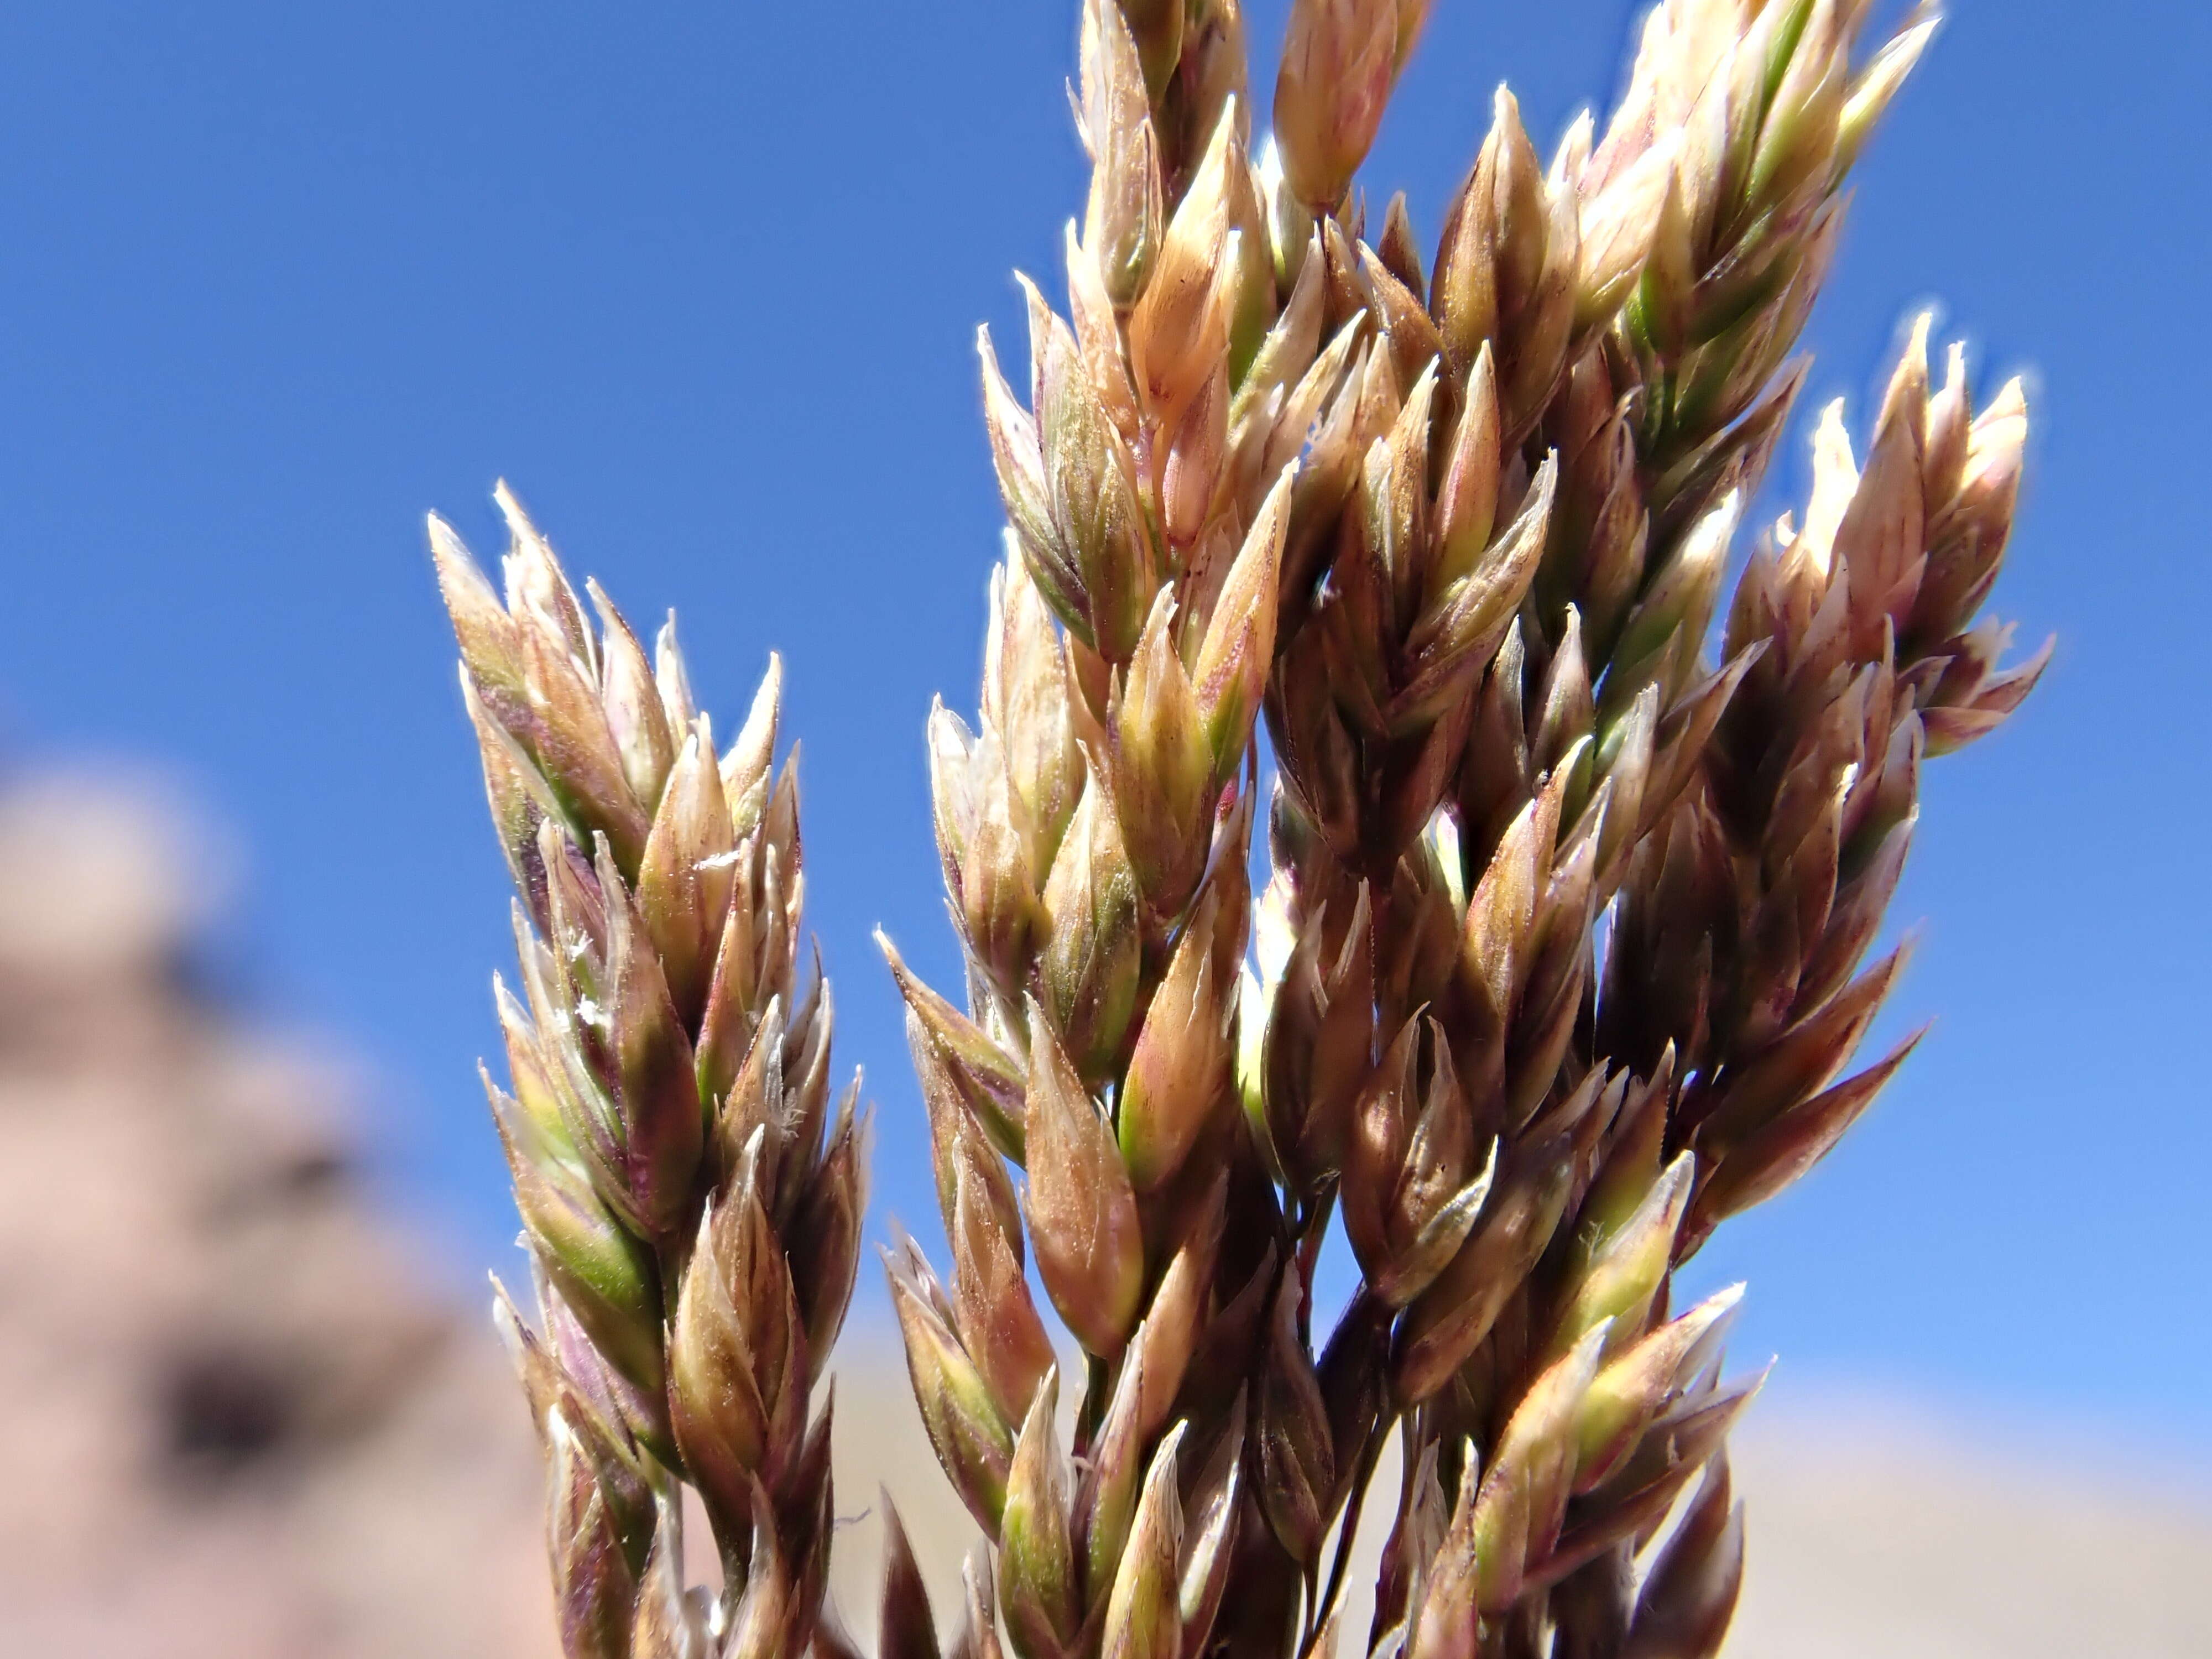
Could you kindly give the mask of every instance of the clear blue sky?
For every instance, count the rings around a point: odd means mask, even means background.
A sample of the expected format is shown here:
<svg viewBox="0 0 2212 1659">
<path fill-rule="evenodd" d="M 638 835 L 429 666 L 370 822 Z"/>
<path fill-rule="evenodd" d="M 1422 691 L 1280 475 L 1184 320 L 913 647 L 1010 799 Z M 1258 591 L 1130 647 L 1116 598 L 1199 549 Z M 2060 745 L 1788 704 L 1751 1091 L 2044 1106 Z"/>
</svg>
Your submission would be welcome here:
<svg viewBox="0 0 2212 1659">
<path fill-rule="evenodd" d="M 971 702 L 998 512 L 977 420 L 970 336 L 982 318 L 1020 338 L 1010 268 L 1047 269 L 1081 182 L 1061 81 L 1073 66 L 1074 0 L 943 5 L 119 5 L 11 6 L 0 29 L 0 742 L 15 760 L 95 750 L 169 765 L 235 828 L 249 855 L 244 908 L 224 951 L 259 1018 L 337 1033 L 374 1068 L 369 1133 L 392 1191 L 443 1229 L 471 1276 L 513 1231 L 472 1063 L 491 1042 L 486 978 L 505 953 L 503 890 L 421 538 L 433 505 L 491 551 L 490 483 L 504 473 L 568 555 L 641 618 L 677 604 L 704 698 L 734 713 L 774 645 L 788 655 L 791 728 L 803 736 L 812 914 L 840 989 L 842 1054 L 866 1065 L 882 1111 L 877 1213 L 931 1224 L 918 1111 L 869 926 L 882 921 L 926 969 L 949 977 L 953 956 L 927 827 L 921 726 L 933 692 Z M 1815 394 L 1864 398 L 1909 309 L 1935 298 L 1987 374 L 2026 368 L 2038 387 L 2034 474 L 1998 608 L 2063 646 L 2045 686 L 2011 730 L 1932 772 L 1901 916 L 1929 919 L 1898 1018 L 1938 1015 L 1936 1030 L 1858 1135 L 1796 1194 L 1717 1243 L 1709 1269 L 1754 1280 L 1742 1350 L 1778 1349 L 1796 1374 L 1867 1376 L 2212 1445 L 2212 1292 L 2207 1292 L 2207 843 L 2205 410 L 2197 328 L 2212 307 L 2212 191 L 2202 118 L 2212 21 L 2181 3 L 1965 0 L 1867 161 L 1839 270 L 1813 325 Z M 1367 175 L 1408 187 L 1425 236 L 1480 140 L 1494 83 L 1510 77 L 1540 140 L 1618 87 L 1632 11 L 1622 0 L 1442 1 Z M 1260 48 L 1271 62 L 1284 5 L 1254 3 Z"/>
</svg>

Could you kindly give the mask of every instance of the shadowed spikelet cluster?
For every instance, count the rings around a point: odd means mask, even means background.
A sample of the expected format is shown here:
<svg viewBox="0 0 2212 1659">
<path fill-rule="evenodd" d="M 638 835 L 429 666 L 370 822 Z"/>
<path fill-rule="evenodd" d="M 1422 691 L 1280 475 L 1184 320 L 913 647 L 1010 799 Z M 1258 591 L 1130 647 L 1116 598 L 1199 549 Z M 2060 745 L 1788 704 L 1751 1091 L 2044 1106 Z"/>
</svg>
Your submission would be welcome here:
<svg viewBox="0 0 2212 1659">
<path fill-rule="evenodd" d="M 549 546 L 503 487 L 497 495 L 513 537 L 499 592 L 445 523 L 431 519 L 431 550 L 461 649 L 463 695 L 479 740 L 493 819 L 515 883 L 514 927 L 522 995 L 495 981 L 510 1089 L 486 1079 L 537 1277 L 539 1326 L 526 1326 L 501 1293 L 499 1320 L 514 1350 L 549 1466 L 549 1546 L 563 1651 L 571 1659 L 787 1659 L 815 1643 L 830 1539 L 830 1411 L 809 1403 L 846 1311 L 857 1261 L 866 1148 L 852 1094 L 830 1103 L 830 996 L 818 973 L 803 984 L 797 972 L 802 892 L 795 763 L 774 770 L 781 671 L 773 662 L 749 717 L 723 752 L 693 700 L 671 621 L 652 656 L 595 584 L 587 612 Z M 681 1515 L 685 1486 L 703 1501 L 720 1571 L 720 1592 L 686 1585 Z"/>
<path fill-rule="evenodd" d="M 1724 1442 L 1757 1382 L 1723 1381 L 1719 1351 L 1739 1291 L 1677 1310 L 1670 1278 L 1717 1224 L 1786 1187 L 1836 1143 L 1911 1047 L 1845 1075 L 1900 960 L 1866 965 L 1916 822 L 1919 766 L 1999 724 L 2042 669 L 2001 667 L 2006 630 L 1978 616 L 2006 548 L 2027 428 L 2017 383 L 1977 410 L 1956 349 L 1938 385 L 1916 328 L 1857 459 L 1839 409 L 1821 419 L 1809 501 L 1760 538 L 1729 591 L 1741 526 L 1805 374 L 1796 343 L 1837 244 L 1850 165 L 1935 29 L 1928 11 L 1874 42 L 1868 0 L 1667 0 L 1648 16 L 1627 92 L 1604 128 L 1586 114 L 1545 162 L 1507 91 L 1428 258 L 1397 196 L 1370 233 L 1354 179 L 1425 15 L 1421 0 L 1297 0 L 1273 100 L 1273 134 L 1255 145 L 1237 0 L 1087 0 L 1078 112 L 1092 176 L 1084 220 L 1066 235 L 1065 315 L 1028 281 L 1030 379 L 1018 392 L 983 337 L 985 421 L 1009 523 L 975 726 L 939 708 L 929 725 L 939 848 L 969 970 L 958 1000 L 897 973 L 933 1133 L 950 1279 L 905 1245 L 891 1267 L 915 1393 L 945 1470 L 991 1539 L 1000 1613 L 1019 1659 L 1309 1655 L 1343 1641 L 1408 1659 L 1709 1656 L 1725 1634 L 1742 1560 Z M 1370 1502 L 1395 1513 L 1369 1631 L 1336 1629 L 1353 1528 Z M 1362 1279 L 1333 1326 L 1312 1298 L 1322 1243 L 1340 1219 Z M 1029 1270 L 1085 1357 L 1072 1418 Z M 1265 816 L 1273 877 L 1256 899 L 1246 882 L 1251 826 Z M 1370 1490 L 1395 1437 L 1400 1490 Z"/>
</svg>

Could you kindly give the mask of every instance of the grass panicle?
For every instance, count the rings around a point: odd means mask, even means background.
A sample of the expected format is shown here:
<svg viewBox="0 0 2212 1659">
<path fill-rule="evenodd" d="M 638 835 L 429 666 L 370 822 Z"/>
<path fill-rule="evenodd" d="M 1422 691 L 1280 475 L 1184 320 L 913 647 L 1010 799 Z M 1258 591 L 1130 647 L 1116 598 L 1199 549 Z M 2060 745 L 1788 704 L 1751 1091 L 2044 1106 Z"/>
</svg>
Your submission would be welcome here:
<svg viewBox="0 0 2212 1659">
<path fill-rule="evenodd" d="M 1919 766 L 1998 725 L 2044 665 L 2001 666 L 2006 633 L 1978 614 L 2003 557 L 2027 428 L 2016 382 L 1975 413 L 1959 351 L 1938 386 L 1917 328 L 1857 460 L 1838 410 L 1820 424 L 1811 501 L 1763 538 L 1730 588 L 1739 534 L 1805 374 L 1796 341 L 1838 241 L 1850 167 L 1934 31 L 1928 10 L 1875 44 L 1863 0 L 1671 0 L 1650 15 L 1622 106 L 1540 156 L 1509 91 L 1425 260 L 1401 195 L 1370 233 L 1355 179 L 1426 9 L 1375 0 L 1294 5 L 1268 137 L 1253 141 L 1234 5 L 1085 7 L 1080 114 L 1094 177 L 1082 234 L 1070 234 L 1065 324 L 1035 288 L 1028 407 L 985 349 L 985 415 L 1010 523 L 979 737 L 933 725 L 946 878 L 969 961 L 969 1006 L 910 992 L 957 1284 L 990 1257 L 1004 1319 L 901 1265 L 908 1304 L 939 1310 L 921 1349 L 966 1356 L 976 1421 L 939 1449 L 996 1546 L 1021 1659 L 1136 1647 L 1284 1659 L 1334 1640 L 1352 1531 L 1392 1437 L 1403 1469 L 1368 1649 L 1433 1656 L 1711 1654 L 1724 1635 L 1742 1559 L 1725 1438 L 1758 1382 L 1724 1380 L 1717 1350 L 1741 1291 L 1677 1310 L 1671 1274 L 1717 1225 L 1802 1175 L 1864 1109 L 1911 1046 L 1849 1070 L 1900 958 L 1867 965 L 1917 817 Z M 1261 752 L 1238 684 L 1231 720 L 1206 707 L 1222 629 L 1243 626 L 1262 653 L 1272 879 L 1248 901 L 1241 853 Z M 1018 1286 L 1030 1258 L 1087 1362 L 1073 1478 L 1060 1466 L 1048 1343 Z M 1313 1267 L 1340 1217 L 1362 1281 L 1332 1328 L 1312 1307 Z M 1194 827 L 1206 806 L 1231 835 L 1205 853 Z M 1237 574 L 1263 533 L 1267 570 Z M 1049 706 L 1051 739 L 1021 734 Z"/>
<path fill-rule="evenodd" d="M 1932 7 L 1877 39 L 1871 0 L 1664 0 L 1647 15 L 1620 106 L 1540 155 L 1507 89 L 1428 253 L 1399 194 L 1371 222 L 1358 178 L 1427 14 L 1426 0 L 1295 0 L 1266 131 L 1258 131 L 1237 0 L 1083 0 L 1076 114 L 1091 173 L 1054 300 L 1026 277 L 1028 374 L 1017 385 L 981 334 L 983 422 L 1007 520 L 973 724 L 939 705 L 927 722 L 936 840 L 966 971 L 948 995 L 883 945 L 904 1001 L 949 1255 L 942 1271 L 903 1238 L 887 1259 L 915 1397 L 943 1470 L 983 1532 L 948 1649 L 895 1516 L 882 1604 L 882 1651 L 936 1659 L 1304 1659 L 1353 1642 L 1380 1659 L 1704 1659 L 1724 1641 L 1744 1559 L 1726 1442 L 1760 1383 L 1723 1364 L 1741 1286 L 1680 1308 L 1673 1276 L 1717 1226 L 1804 1175 L 1864 1111 L 1911 1048 L 1854 1059 L 1903 962 L 1875 950 L 1917 818 L 1920 768 L 2002 724 L 2049 660 L 2007 666 L 2008 630 L 1982 613 L 2008 542 L 2027 431 L 2018 381 L 1977 407 L 1960 349 L 1936 372 L 1923 319 L 1856 447 L 1840 405 L 1819 421 L 1808 500 L 1737 552 L 1807 369 L 1798 339 L 1840 240 L 1851 166 L 1935 32 Z M 539 1326 L 509 1324 L 552 1471 L 553 1571 L 570 1656 L 849 1654 L 820 1607 L 829 1525 L 828 1416 L 807 1412 L 850 1289 L 860 1211 L 861 1127 L 828 1100 L 828 993 L 795 984 L 800 884 L 793 773 L 774 774 L 775 673 L 725 757 L 692 707 L 672 635 L 647 654 L 595 588 L 592 621 L 538 535 L 502 494 L 515 533 L 502 596 L 433 521 L 495 821 L 516 879 L 523 997 L 498 991 L 512 1085 L 491 1091 L 539 1276 Z M 1370 1509 L 1389 1522 L 1369 1630 L 1341 1628 L 1353 1533 Z M 704 1501 L 727 1588 L 686 1588 L 679 1485 Z M 1340 1224 L 1360 1278 L 1342 1310 L 1315 1307 L 1316 1264 Z M 1261 823 L 1271 867 L 1257 895 L 1247 873 Z"/>
<path fill-rule="evenodd" d="M 461 650 L 463 696 L 479 740 L 492 815 L 517 888 L 514 917 L 521 995 L 494 981 L 510 1084 L 486 1081 L 525 1226 L 540 1316 L 533 1328 L 501 1291 L 498 1319 L 515 1352 L 550 1470 L 549 1545 L 563 1650 L 572 1659 L 797 1656 L 816 1642 L 832 1523 L 829 1408 L 811 1406 L 854 1286 L 863 1211 L 866 1127 L 852 1091 L 831 1100 L 830 990 L 799 972 L 803 893 L 795 757 L 775 769 L 781 669 L 773 661 L 746 720 L 719 753 L 709 718 L 695 709 L 672 617 L 651 654 L 596 585 L 585 606 L 548 544 L 502 486 L 511 542 L 495 590 L 449 526 L 431 519 L 432 555 Z M 723 1583 L 719 1595 L 686 1582 L 682 1520 L 686 1486 L 703 1503 Z"/>
</svg>

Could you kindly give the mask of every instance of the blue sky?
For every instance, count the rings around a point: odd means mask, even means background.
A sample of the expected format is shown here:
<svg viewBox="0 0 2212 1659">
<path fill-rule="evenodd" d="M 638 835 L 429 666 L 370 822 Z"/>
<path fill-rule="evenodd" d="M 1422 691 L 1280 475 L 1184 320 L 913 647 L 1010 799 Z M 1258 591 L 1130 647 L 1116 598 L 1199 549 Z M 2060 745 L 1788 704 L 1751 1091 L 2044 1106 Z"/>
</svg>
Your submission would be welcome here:
<svg viewBox="0 0 2212 1659">
<path fill-rule="evenodd" d="M 1020 338 L 1011 268 L 1047 270 L 1082 181 L 1061 82 L 1073 65 L 1073 0 L 937 6 L 128 6 L 81 0 L 0 16 L 0 746 L 11 763 L 91 751 L 153 761 L 187 781 L 246 849 L 242 905 L 219 954 L 258 1018 L 338 1035 L 369 1066 L 363 1127 L 390 1192 L 448 1240 L 458 1279 L 498 1257 L 514 1227 L 472 1066 L 491 1041 L 487 975 L 504 953 L 505 899 L 421 538 L 433 505 L 492 550 L 491 480 L 508 477 L 564 552 L 641 619 L 676 604 L 703 700 L 734 714 L 774 645 L 788 658 L 790 727 L 802 737 L 813 918 L 840 988 L 841 1048 L 881 1104 L 878 1214 L 931 1224 L 918 1111 L 869 927 L 881 921 L 925 970 L 951 977 L 919 739 L 932 693 L 971 702 L 998 513 L 977 418 L 970 337 L 978 319 Z M 1897 913 L 1927 921 L 1895 1018 L 1939 1023 L 1868 1124 L 1796 1194 L 1723 1233 L 1698 1271 L 1753 1280 L 1742 1351 L 1779 1351 L 1796 1375 L 1870 1379 L 2212 1450 L 2212 1299 L 2203 1274 L 2212 1112 L 2200 1060 L 2209 993 L 2202 821 L 2211 805 L 2201 642 L 2212 607 L 2199 495 L 2209 437 L 2193 326 L 2212 310 L 2212 179 L 2200 123 L 2212 21 L 2182 4 L 1964 0 L 1865 164 L 1839 269 L 1812 325 L 1814 396 L 1865 398 L 1907 315 L 1934 300 L 1985 378 L 2025 368 L 2037 395 L 2033 476 L 1998 605 L 2029 643 L 2060 633 L 2057 665 L 2014 728 L 1929 772 L 1923 826 Z M 1366 175 L 1407 189 L 1425 237 L 1480 139 L 1494 83 L 1510 78 L 1541 143 L 1618 87 L 1633 10 L 1618 0 L 1442 1 Z M 1260 57 L 1271 65 L 1284 5 L 1254 2 Z M 1803 445 L 1794 441 L 1778 482 L 1802 491 Z"/>
</svg>

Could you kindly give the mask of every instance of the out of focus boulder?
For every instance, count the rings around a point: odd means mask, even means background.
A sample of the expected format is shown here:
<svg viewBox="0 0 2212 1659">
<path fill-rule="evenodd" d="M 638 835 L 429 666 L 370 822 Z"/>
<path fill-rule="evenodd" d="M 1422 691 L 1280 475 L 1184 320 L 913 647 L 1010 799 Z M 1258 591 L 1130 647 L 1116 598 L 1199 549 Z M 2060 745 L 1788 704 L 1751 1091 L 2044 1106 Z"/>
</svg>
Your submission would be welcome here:
<svg viewBox="0 0 2212 1659">
<path fill-rule="evenodd" d="M 222 881 L 210 842 L 157 790 L 111 778 L 77 776 L 0 785 L 0 1466 L 12 1498 L 0 1508 L 0 1652 L 195 1659 L 551 1655 L 534 1449 L 512 1379 L 483 1327 L 428 1290 L 433 1277 L 366 1199 L 342 1125 L 347 1080 L 328 1059 L 246 1028 L 198 986 L 191 947 Z"/>
</svg>

